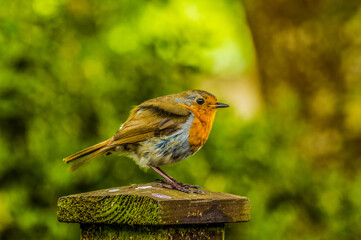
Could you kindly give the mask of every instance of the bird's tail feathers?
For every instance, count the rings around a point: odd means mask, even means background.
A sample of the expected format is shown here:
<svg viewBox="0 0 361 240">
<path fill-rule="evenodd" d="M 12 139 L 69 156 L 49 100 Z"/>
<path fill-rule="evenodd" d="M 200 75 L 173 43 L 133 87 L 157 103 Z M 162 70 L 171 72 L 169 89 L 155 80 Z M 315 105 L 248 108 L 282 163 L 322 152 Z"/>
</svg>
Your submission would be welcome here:
<svg viewBox="0 0 361 240">
<path fill-rule="evenodd" d="M 87 148 L 76 153 L 63 159 L 64 162 L 69 163 L 74 161 L 78 161 L 70 167 L 71 168 L 69 169 L 74 171 L 81 167 L 87 163 L 91 160 L 104 154 L 108 152 L 111 149 L 107 146 L 112 140 L 112 138 Z"/>
</svg>

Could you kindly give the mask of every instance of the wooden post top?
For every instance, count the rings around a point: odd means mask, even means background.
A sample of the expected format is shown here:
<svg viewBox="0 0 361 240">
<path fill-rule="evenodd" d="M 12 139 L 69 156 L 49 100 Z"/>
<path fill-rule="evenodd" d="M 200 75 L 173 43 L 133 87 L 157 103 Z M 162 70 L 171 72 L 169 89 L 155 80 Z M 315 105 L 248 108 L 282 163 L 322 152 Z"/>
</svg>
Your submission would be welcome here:
<svg viewBox="0 0 361 240">
<path fill-rule="evenodd" d="M 59 222 L 84 223 L 140 225 L 204 224 L 213 223 L 225 223 L 247 221 L 250 219 L 250 203 L 248 198 L 225 193 L 214 192 L 203 190 L 205 194 L 184 193 L 176 190 L 162 188 L 156 183 L 148 183 L 146 184 L 134 184 L 129 186 L 112 188 L 62 197 L 58 201 L 58 218 Z"/>
</svg>

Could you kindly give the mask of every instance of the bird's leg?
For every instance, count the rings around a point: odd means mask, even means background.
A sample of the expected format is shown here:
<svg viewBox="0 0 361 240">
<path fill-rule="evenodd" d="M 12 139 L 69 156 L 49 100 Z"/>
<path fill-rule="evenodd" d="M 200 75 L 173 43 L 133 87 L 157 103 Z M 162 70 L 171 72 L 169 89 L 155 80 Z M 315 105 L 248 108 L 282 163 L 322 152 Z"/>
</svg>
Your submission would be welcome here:
<svg viewBox="0 0 361 240">
<path fill-rule="evenodd" d="M 188 193 L 203 193 L 202 191 L 198 190 L 192 190 L 188 188 L 199 188 L 198 186 L 194 186 L 186 184 L 181 183 L 177 181 L 172 177 L 170 176 L 158 167 L 152 166 L 150 166 L 152 169 L 162 176 L 171 187 L 177 190 Z M 169 187 L 162 185 L 164 187 L 169 188 Z"/>
<path fill-rule="evenodd" d="M 158 167 L 151 166 L 153 170 L 154 170 L 158 173 L 163 177 L 166 179 L 168 178 L 169 179 L 173 182 L 177 184 L 182 186 L 183 187 L 190 188 L 194 188 L 199 189 L 203 187 L 196 185 L 191 185 L 179 182 L 169 175 L 162 170 Z M 155 168 L 157 169 L 154 169 Z"/>
<path fill-rule="evenodd" d="M 158 173 L 165 178 L 164 175 L 165 175 L 170 179 L 177 184 L 187 188 L 194 188 L 198 189 L 203 188 L 197 185 L 191 185 L 183 183 L 180 182 L 176 180 L 172 177 L 166 173 L 158 167 L 154 167 L 158 169 L 157 170 L 154 169 L 153 167 L 153 169 Z M 159 170 L 159 172 L 157 171 L 158 170 Z"/>
<path fill-rule="evenodd" d="M 168 182 L 170 184 L 178 184 L 178 182 L 173 178 L 167 174 L 158 167 L 153 166 L 149 166 L 166 180 L 166 182 Z"/>
</svg>

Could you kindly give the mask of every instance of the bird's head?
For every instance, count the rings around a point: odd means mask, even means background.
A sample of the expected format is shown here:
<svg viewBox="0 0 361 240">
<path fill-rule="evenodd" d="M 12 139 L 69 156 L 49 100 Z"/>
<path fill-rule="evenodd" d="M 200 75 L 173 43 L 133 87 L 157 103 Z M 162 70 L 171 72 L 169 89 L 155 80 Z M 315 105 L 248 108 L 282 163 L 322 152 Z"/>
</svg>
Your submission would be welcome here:
<svg viewBox="0 0 361 240">
<path fill-rule="evenodd" d="M 175 98 L 175 101 L 179 103 L 184 107 L 188 109 L 194 113 L 194 115 L 198 116 L 202 115 L 205 116 L 209 116 L 213 118 L 215 113 L 218 108 L 224 108 L 229 107 L 229 105 L 222 103 L 218 102 L 217 98 L 212 94 L 208 92 L 201 90 L 191 90 L 183 92 L 178 95 L 180 96 Z"/>
</svg>

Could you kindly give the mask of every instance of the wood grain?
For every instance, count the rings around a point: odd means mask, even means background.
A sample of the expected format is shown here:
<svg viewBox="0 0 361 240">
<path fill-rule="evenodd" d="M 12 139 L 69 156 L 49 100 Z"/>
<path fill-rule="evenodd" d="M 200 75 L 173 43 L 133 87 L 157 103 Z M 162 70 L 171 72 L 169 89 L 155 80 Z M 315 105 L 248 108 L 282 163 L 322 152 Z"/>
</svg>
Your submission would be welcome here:
<svg viewBox="0 0 361 240">
<path fill-rule="evenodd" d="M 138 225 L 163 225 L 196 224 L 225 223 L 248 221 L 250 218 L 250 203 L 248 198 L 225 193 L 220 193 L 204 190 L 205 194 L 190 194 L 160 187 L 157 183 L 149 183 L 147 184 L 140 184 L 123 187 L 119 187 L 72 195 L 59 198 L 58 203 L 58 220 L 61 222 L 69 222 L 85 224 L 115 224 Z"/>
<path fill-rule="evenodd" d="M 184 240 L 199 239 L 220 240 L 224 239 L 225 233 L 224 224 L 216 224 L 178 225 L 141 226 L 139 225 L 136 226 L 120 225 L 89 224 L 81 224 L 81 240 L 96 239 L 103 240 L 122 240 L 126 239 L 149 240 Z"/>
</svg>

